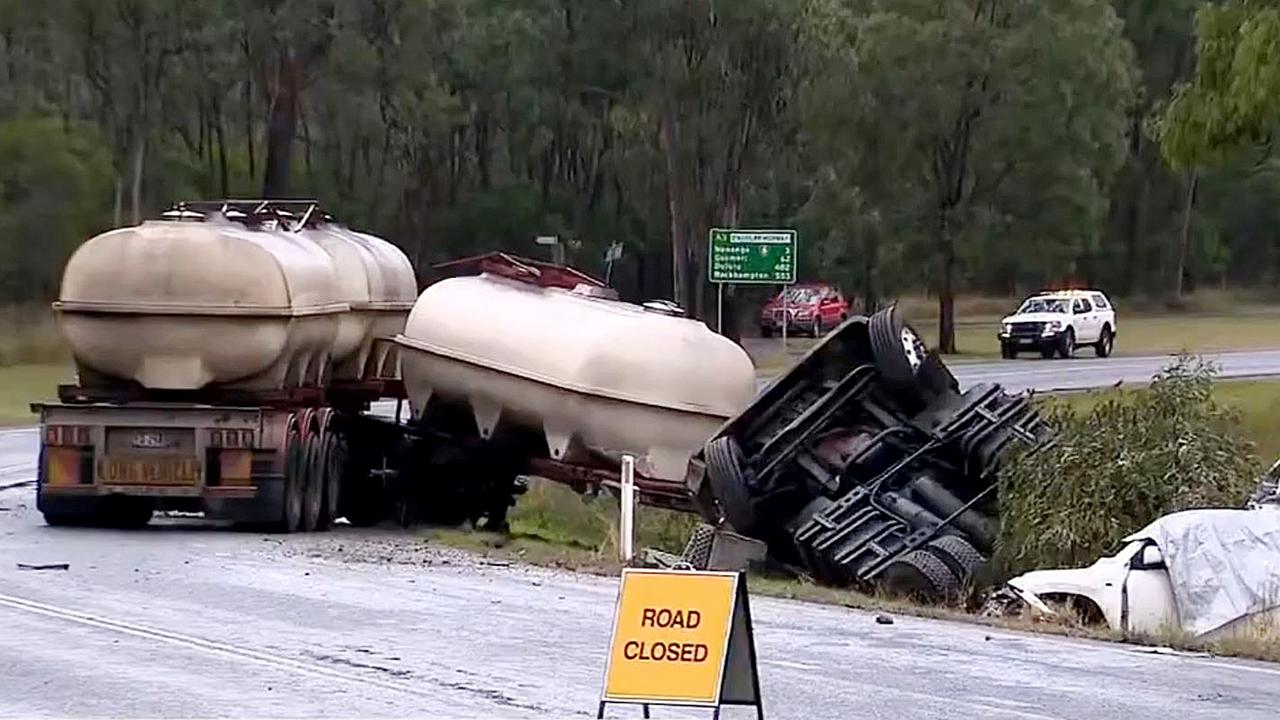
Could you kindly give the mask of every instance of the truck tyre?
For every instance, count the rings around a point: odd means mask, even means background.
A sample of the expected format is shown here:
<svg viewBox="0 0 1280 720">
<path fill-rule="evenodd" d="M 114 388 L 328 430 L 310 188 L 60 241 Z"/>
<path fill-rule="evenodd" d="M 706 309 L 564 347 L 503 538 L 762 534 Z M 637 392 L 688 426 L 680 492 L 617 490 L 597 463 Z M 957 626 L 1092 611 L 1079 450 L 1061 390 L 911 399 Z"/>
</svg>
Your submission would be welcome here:
<svg viewBox="0 0 1280 720">
<path fill-rule="evenodd" d="M 1054 358 L 1056 351 L 1056 343 L 1042 342 L 1040 349 L 1040 354 L 1042 359 L 1049 360 Z"/>
<path fill-rule="evenodd" d="M 888 566 L 881 576 L 880 584 L 891 592 L 908 596 L 931 600 L 943 599 L 956 593 L 959 588 L 959 580 L 946 564 L 936 556 L 924 550 L 915 550 L 898 559 Z"/>
<path fill-rule="evenodd" d="M 955 576 L 959 578 L 962 583 L 970 582 L 986 563 L 985 559 L 981 554 L 967 539 L 952 535 L 944 535 L 936 538 L 928 543 L 926 550 L 944 562 Z"/>
<path fill-rule="evenodd" d="M 305 444 L 306 459 L 305 466 L 305 477 L 303 491 L 303 507 L 301 521 L 301 529 L 305 532 L 312 532 L 321 528 L 321 518 L 324 508 L 324 490 L 327 479 L 326 456 L 324 450 L 325 440 L 313 432 L 308 438 Z"/>
<path fill-rule="evenodd" d="M 917 410 L 926 403 L 917 375 L 928 354 L 926 346 L 918 333 L 909 325 L 902 320 L 895 305 L 872 316 L 869 322 L 869 332 L 872 350 L 876 367 L 896 397 L 910 411 Z"/>
<path fill-rule="evenodd" d="M 736 440 L 728 435 L 710 440 L 705 449 L 706 469 L 712 492 L 719 504 L 725 520 L 737 531 L 743 534 L 750 534 L 757 521 L 754 505 L 746 479 L 741 451 Z"/>
<path fill-rule="evenodd" d="M 1094 346 L 1096 356 L 1100 358 L 1105 358 L 1110 356 L 1114 345 L 1114 334 L 1109 326 L 1104 326 L 1099 340 Z"/>
</svg>

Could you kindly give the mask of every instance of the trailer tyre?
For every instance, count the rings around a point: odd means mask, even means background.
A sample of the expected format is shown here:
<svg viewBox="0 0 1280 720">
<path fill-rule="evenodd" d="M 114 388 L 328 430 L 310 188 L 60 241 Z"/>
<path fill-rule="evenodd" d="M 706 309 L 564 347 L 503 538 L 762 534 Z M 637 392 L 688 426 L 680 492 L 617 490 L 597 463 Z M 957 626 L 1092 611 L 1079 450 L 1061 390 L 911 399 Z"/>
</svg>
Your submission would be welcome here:
<svg viewBox="0 0 1280 720">
<path fill-rule="evenodd" d="M 322 528 L 321 517 L 324 510 L 324 490 L 327 478 L 326 455 L 324 451 L 324 442 L 318 435 L 313 433 L 308 438 L 305 444 L 306 459 L 304 468 L 303 509 L 301 521 L 302 531 L 311 532 Z"/>
<path fill-rule="evenodd" d="M 931 600 L 943 599 L 956 593 L 959 589 L 959 579 L 943 561 L 936 556 L 924 550 L 915 550 L 905 555 L 887 567 L 881 577 L 881 584 L 887 589 L 898 594 Z"/>
<path fill-rule="evenodd" d="M 325 477 L 323 485 L 323 508 L 320 519 L 320 529 L 328 529 L 338 516 L 341 490 L 346 464 L 346 450 L 345 441 L 337 433 L 331 433 L 326 436 L 325 449 Z"/>
<path fill-rule="evenodd" d="M 944 562 L 955 576 L 959 578 L 962 583 L 971 581 L 974 577 L 986 565 L 986 560 L 982 555 L 967 539 L 952 535 L 943 535 L 929 542 L 926 550 Z"/>
<path fill-rule="evenodd" d="M 294 429 L 289 435 L 286 445 L 287 458 L 285 471 L 283 501 L 280 511 L 280 518 L 272 529 L 277 532 L 290 533 L 300 528 L 303 511 L 306 475 L 306 453 L 298 432 Z"/>
<path fill-rule="evenodd" d="M 753 499 L 750 494 L 740 448 L 734 438 L 726 436 L 713 439 L 706 445 L 705 456 L 708 479 L 713 493 L 719 504 L 725 520 L 737 531 L 749 535 L 757 522 Z"/>
</svg>

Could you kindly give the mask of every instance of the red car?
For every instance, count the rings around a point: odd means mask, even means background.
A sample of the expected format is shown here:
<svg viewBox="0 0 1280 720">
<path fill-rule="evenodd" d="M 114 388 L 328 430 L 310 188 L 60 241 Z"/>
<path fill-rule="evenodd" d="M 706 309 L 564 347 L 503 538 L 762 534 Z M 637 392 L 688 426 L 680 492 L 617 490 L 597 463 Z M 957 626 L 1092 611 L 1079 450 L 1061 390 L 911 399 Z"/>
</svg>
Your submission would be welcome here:
<svg viewBox="0 0 1280 720">
<path fill-rule="evenodd" d="M 824 284 L 798 284 L 785 289 L 766 303 L 760 314 L 760 330 L 763 337 L 772 337 L 774 333 L 780 333 L 785 322 L 789 334 L 806 334 L 816 338 L 845 321 L 850 313 L 850 304 L 836 286 Z M 783 298 L 786 293 L 786 320 L 784 321 Z"/>
</svg>

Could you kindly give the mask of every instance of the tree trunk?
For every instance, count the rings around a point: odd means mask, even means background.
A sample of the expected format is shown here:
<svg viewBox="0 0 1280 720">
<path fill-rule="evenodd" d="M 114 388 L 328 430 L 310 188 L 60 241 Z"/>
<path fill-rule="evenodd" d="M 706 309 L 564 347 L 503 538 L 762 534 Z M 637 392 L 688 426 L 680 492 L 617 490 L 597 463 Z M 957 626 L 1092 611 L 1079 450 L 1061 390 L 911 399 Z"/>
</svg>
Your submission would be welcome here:
<svg viewBox="0 0 1280 720">
<path fill-rule="evenodd" d="M 139 129 L 132 156 L 132 175 L 130 196 L 131 200 L 131 219 L 134 225 L 142 222 L 142 185 L 145 166 L 146 140 L 145 134 Z"/>
<path fill-rule="evenodd" d="M 1174 280 L 1174 299 L 1182 299 L 1185 285 L 1185 279 L 1191 247 L 1191 234 L 1192 218 L 1199 180 L 1198 170 L 1192 170 L 1190 174 L 1180 235 L 1180 242 L 1176 265 L 1176 274 Z"/>
<path fill-rule="evenodd" d="M 219 185 L 221 197 L 226 198 L 230 197 L 228 170 L 228 161 L 224 133 L 224 123 L 220 106 L 215 120 L 216 124 L 214 129 L 216 137 L 219 171 Z"/>
<path fill-rule="evenodd" d="M 296 132 L 298 104 L 301 78 L 298 62 L 290 51 L 282 48 L 278 60 L 275 92 L 271 105 L 267 131 L 267 143 L 263 187 L 263 198 L 283 198 L 288 197 L 292 148 Z"/>
<path fill-rule="evenodd" d="M 113 227 L 117 228 L 122 226 L 123 220 L 123 175 L 117 171 L 115 175 L 114 191 L 113 196 Z"/>
<path fill-rule="evenodd" d="M 954 276 L 956 260 L 954 240 L 945 210 L 940 210 L 937 234 L 941 263 L 938 294 L 939 306 L 938 351 L 944 354 L 952 354 L 956 353 L 955 336 L 954 303 Z"/>
<path fill-rule="evenodd" d="M 681 194 L 681 185 L 679 176 L 672 115 L 668 111 L 663 113 L 660 123 L 660 138 L 664 159 L 667 200 L 670 224 L 672 259 L 672 274 L 673 300 L 690 310 L 689 304 L 688 259 L 688 246 L 684 225 L 684 199 Z"/>
</svg>

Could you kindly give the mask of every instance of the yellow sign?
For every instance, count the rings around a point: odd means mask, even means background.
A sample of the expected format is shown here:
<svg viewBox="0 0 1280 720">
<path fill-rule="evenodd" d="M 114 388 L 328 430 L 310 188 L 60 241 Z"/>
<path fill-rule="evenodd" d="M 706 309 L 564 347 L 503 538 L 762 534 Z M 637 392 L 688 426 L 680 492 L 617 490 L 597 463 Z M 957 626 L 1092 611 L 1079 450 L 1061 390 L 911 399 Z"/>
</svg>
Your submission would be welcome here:
<svg viewBox="0 0 1280 720">
<path fill-rule="evenodd" d="M 754 652 L 744 584 L 740 573 L 625 569 L 622 575 L 600 713 L 606 703 L 633 703 L 711 706 L 759 703 Z"/>
</svg>

